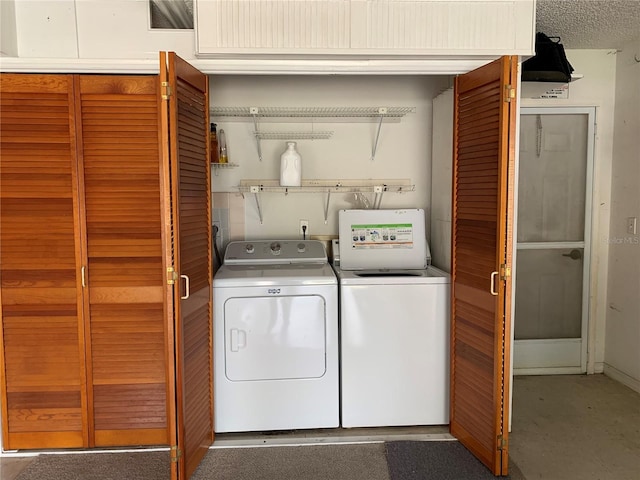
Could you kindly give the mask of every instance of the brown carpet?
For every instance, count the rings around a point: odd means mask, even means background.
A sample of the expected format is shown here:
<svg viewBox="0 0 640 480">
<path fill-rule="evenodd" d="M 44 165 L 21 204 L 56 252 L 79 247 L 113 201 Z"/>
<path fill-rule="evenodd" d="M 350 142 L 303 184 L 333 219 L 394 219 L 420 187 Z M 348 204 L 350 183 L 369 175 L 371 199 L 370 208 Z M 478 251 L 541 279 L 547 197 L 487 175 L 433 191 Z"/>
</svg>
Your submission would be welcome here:
<svg viewBox="0 0 640 480">
<path fill-rule="evenodd" d="M 386 443 L 291 446 L 275 446 L 255 448 L 220 448 L 209 450 L 191 480 L 488 480 L 494 478 L 486 468 L 456 441 L 443 442 L 402 441 Z M 54 455 L 50 454 L 41 454 L 23 470 L 16 480 L 170 480 L 169 452 L 87 453 Z M 513 480 L 525 480 L 516 465 L 510 464 L 510 476 L 505 478 Z"/>
<path fill-rule="evenodd" d="M 398 441 L 385 443 L 387 459 L 391 480 L 492 480 L 496 478 L 490 471 L 461 444 L 457 441 L 439 442 L 407 441 Z M 501 478 L 507 480 L 526 480 L 516 465 L 509 462 L 509 475 Z"/>
<path fill-rule="evenodd" d="M 383 442 L 374 444 L 354 444 L 299 446 L 279 446 L 255 448 L 243 448 L 213 449 L 205 457 L 193 476 L 191 480 L 389 480 Z"/>
<path fill-rule="evenodd" d="M 168 452 L 87 453 L 69 454 L 41 454 L 20 473 L 16 480 L 168 480 L 170 476 L 170 457 Z"/>
</svg>

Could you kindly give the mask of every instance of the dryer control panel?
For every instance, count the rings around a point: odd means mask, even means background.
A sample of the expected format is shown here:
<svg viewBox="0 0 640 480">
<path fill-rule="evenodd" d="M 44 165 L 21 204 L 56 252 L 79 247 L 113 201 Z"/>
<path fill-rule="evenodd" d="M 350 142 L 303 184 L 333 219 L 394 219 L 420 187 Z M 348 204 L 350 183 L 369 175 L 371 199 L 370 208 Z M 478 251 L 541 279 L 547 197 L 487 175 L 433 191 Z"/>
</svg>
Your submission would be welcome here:
<svg viewBox="0 0 640 480">
<path fill-rule="evenodd" d="M 261 241 L 237 241 L 229 243 L 225 253 L 224 264 L 233 265 L 243 264 L 248 265 L 307 263 L 327 263 L 327 256 L 323 243 L 316 240 L 275 240 Z"/>
</svg>

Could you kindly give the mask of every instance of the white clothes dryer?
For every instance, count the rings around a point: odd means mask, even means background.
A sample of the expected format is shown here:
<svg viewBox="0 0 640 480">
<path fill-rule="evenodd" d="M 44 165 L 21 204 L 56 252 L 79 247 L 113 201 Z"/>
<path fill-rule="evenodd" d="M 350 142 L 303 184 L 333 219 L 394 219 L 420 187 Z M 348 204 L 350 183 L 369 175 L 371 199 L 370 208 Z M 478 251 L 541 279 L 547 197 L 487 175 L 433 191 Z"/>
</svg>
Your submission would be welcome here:
<svg viewBox="0 0 640 480">
<path fill-rule="evenodd" d="M 339 266 L 334 262 L 340 288 L 341 391 L 342 427 L 400 426 L 407 425 L 440 425 L 449 423 L 449 349 L 450 275 L 430 266 L 430 256 L 424 228 L 425 222 L 424 211 L 419 209 L 399 210 L 340 210 L 339 215 Z"/>
<path fill-rule="evenodd" d="M 234 432 L 339 427 L 338 304 L 337 278 L 327 260 L 323 244 L 318 241 L 255 241 L 251 242 L 231 242 L 227 247 L 223 264 L 214 277 L 214 403 L 216 432 Z"/>
</svg>

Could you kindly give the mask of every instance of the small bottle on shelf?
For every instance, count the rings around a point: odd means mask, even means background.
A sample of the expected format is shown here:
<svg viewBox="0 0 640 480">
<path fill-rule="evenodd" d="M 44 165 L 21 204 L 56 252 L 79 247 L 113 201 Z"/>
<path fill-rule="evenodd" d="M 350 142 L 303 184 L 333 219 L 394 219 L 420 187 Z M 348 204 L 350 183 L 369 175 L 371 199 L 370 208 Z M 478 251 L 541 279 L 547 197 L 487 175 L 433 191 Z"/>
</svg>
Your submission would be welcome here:
<svg viewBox="0 0 640 480">
<path fill-rule="evenodd" d="M 226 139 L 225 133 L 223 129 L 220 129 L 219 136 L 219 163 L 228 163 L 228 159 Z"/>
<path fill-rule="evenodd" d="M 210 127 L 210 163 L 219 163 L 219 152 L 218 139 L 216 129 L 216 124 L 211 122 Z"/>
</svg>

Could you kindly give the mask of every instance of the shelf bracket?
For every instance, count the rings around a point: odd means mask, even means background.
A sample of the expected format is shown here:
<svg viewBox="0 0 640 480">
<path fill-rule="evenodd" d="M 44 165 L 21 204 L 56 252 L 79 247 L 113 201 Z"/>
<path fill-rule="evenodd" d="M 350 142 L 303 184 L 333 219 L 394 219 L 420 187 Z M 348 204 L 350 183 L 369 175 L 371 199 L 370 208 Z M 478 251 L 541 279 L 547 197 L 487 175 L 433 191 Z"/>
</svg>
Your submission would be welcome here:
<svg viewBox="0 0 640 480">
<path fill-rule="evenodd" d="M 253 118 L 254 126 L 254 132 L 256 143 L 259 161 L 262 161 L 261 142 L 258 132 L 259 132 L 258 125 L 257 114 L 258 116 L 259 111 L 258 107 L 249 107 L 249 111 Z"/>
<path fill-rule="evenodd" d="M 375 199 L 374 200 L 373 209 L 379 209 L 381 205 L 383 193 L 384 193 L 385 188 L 386 187 L 377 185 L 378 186 L 374 186 Z"/>
<path fill-rule="evenodd" d="M 372 162 L 375 158 L 379 137 L 384 116 L 388 111 L 386 107 L 382 107 L 378 108 L 379 119 L 377 131 L 372 153 L 371 160 Z"/>
<path fill-rule="evenodd" d="M 324 211 L 324 221 L 325 225 L 328 224 L 328 212 L 331 194 L 331 190 L 327 190 L 326 201 L 325 200 Z"/>
<path fill-rule="evenodd" d="M 258 186 L 250 186 L 250 192 L 254 194 L 260 222 L 261 226 L 263 223 L 263 217 L 261 205 L 260 191 L 260 187 Z"/>
</svg>

